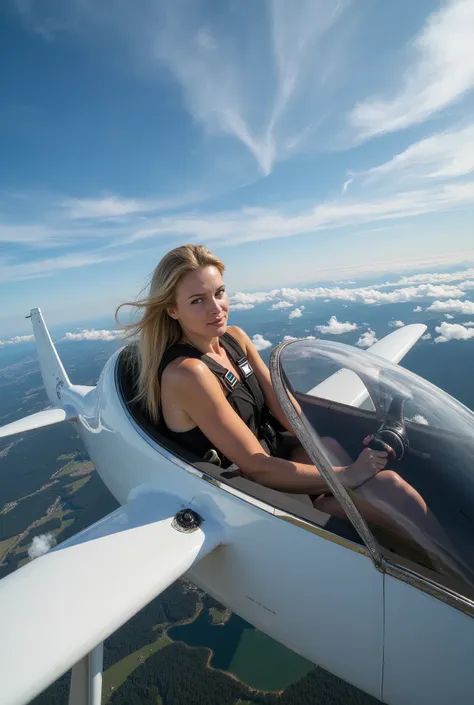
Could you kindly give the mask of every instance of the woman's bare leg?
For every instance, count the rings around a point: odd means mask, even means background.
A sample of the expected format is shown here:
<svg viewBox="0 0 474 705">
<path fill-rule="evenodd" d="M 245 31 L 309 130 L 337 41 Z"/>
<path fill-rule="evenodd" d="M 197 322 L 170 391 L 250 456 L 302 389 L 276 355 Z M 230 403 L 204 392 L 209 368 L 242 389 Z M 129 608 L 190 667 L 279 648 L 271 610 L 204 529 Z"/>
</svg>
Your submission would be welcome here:
<svg viewBox="0 0 474 705">
<path fill-rule="evenodd" d="M 352 460 L 338 441 L 330 437 L 321 437 L 321 441 L 324 446 L 330 462 L 334 466 L 343 466 L 352 464 Z M 301 444 L 293 450 L 290 456 L 290 459 L 296 462 L 304 463 L 313 465 L 312 461 Z"/>
<path fill-rule="evenodd" d="M 464 563 L 458 556 L 448 537 L 435 517 L 428 508 L 421 495 L 395 472 L 385 469 L 355 490 L 356 498 L 354 502 L 366 520 L 380 526 L 391 530 L 414 541 L 439 563 L 469 582 L 473 582 L 473 576 L 469 568 L 463 569 Z M 344 518 L 344 513 L 335 497 L 319 497 L 314 504 L 319 510 Z"/>
<path fill-rule="evenodd" d="M 366 520 L 414 541 L 436 561 L 470 582 L 474 583 L 474 576 L 472 572 L 458 556 L 448 537 L 434 515 L 430 511 L 421 495 L 395 472 L 388 470 L 383 470 L 355 490 L 356 497 L 355 502 L 359 510 Z M 353 461 L 338 441 L 330 437 L 321 438 L 332 466 L 349 466 Z M 332 496 L 322 496 L 314 501 L 314 506 L 327 513 L 347 520 L 347 518 L 338 501 Z M 292 459 L 298 462 L 312 463 L 304 448 L 300 446 L 293 451 Z M 464 571 L 461 566 L 467 567 Z"/>
</svg>

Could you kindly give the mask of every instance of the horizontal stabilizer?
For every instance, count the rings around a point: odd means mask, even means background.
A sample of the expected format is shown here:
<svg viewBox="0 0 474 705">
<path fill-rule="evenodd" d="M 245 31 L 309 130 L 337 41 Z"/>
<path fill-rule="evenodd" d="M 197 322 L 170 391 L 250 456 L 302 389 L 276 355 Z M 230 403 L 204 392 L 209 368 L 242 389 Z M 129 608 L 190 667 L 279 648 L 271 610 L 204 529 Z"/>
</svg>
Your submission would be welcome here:
<svg viewBox="0 0 474 705">
<path fill-rule="evenodd" d="M 369 396 L 366 386 L 356 373 L 348 369 L 342 369 L 332 375 L 306 393 L 313 396 L 357 407 L 361 406 Z M 415 344 L 428 328 L 423 324 L 412 324 L 398 329 L 388 335 L 370 347 L 367 353 L 376 355 L 393 363 L 397 364 Z"/>
<path fill-rule="evenodd" d="M 0 581 L 0 671 L 1 703 L 7 705 L 22 705 L 28 702 L 82 658 L 223 541 L 223 528 L 210 517 L 205 517 L 200 527 L 188 533 L 179 530 L 172 524 L 176 513 L 186 506 L 178 497 L 152 491 L 142 494 L 103 519 L 47 553 L 32 561 Z"/>
<path fill-rule="evenodd" d="M 76 413 L 72 407 L 65 406 L 67 408 L 54 408 L 48 409 L 32 414 L 0 427 L 0 438 L 3 438 L 52 425 L 77 418 Z"/>
</svg>

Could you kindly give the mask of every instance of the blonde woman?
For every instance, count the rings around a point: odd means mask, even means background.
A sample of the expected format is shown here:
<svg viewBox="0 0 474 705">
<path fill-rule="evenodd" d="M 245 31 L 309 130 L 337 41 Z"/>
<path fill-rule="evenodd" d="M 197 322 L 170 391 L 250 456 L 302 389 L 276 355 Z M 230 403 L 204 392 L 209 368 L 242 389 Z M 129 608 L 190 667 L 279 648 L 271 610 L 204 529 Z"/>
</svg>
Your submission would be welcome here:
<svg viewBox="0 0 474 705">
<path fill-rule="evenodd" d="M 325 482 L 295 437 L 275 394 L 268 369 L 248 335 L 240 328 L 228 325 L 229 304 L 223 277 L 225 265 L 203 245 L 185 245 L 168 252 L 158 264 L 153 274 L 148 297 L 132 304 L 143 312 L 141 320 L 124 328 L 138 337 L 139 361 L 138 397 L 152 422 L 165 434 L 203 459 L 214 455 L 223 468 L 235 463 L 244 476 L 263 485 L 286 492 L 308 494 L 322 511 L 345 518 L 339 504 L 329 493 Z M 396 531 L 415 540 L 432 555 L 445 554 L 439 547 L 444 533 L 418 492 L 393 471 L 385 470 L 388 453 L 365 448 L 354 463 L 335 439 L 323 438 L 325 445 L 343 484 L 352 489 L 359 508 L 368 520 Z"/>
</svg>

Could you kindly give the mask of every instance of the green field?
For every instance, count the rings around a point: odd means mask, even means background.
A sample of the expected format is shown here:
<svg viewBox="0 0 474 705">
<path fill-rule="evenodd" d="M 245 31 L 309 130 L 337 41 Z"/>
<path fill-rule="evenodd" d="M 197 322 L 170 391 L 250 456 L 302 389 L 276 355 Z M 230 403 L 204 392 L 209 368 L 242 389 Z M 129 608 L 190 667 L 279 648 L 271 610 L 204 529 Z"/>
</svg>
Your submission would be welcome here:
<svg viewBox="0 0 474 705">
<path fill-rule="evenodd" d="M 146 661 L 146 659 L 160 649 L 170 644 L 171 640 L 164 634 L 157 640 L 147 644 L 111 666 L 103 673 L 102 692 L 102 705 L 107 703 L 111 696 L 125 681 L 132 672 Z"/>
</svg>

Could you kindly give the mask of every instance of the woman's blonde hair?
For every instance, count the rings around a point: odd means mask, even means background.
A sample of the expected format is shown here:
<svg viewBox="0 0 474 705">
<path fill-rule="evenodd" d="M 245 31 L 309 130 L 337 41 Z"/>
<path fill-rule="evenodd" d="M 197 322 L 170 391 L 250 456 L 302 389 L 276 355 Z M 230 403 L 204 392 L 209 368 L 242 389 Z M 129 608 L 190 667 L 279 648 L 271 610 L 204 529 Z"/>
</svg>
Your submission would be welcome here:
<svg viewBox="0 0 474 705">
<path fill-rule="evenodd" d="M 143 403 L 149 417 L 154 423 L 158 423 L 160 418 L 159 412 L 161 388 L 158 372 L 164 353 L 168 346 L 178 342 L 182 335 L 180 323 L 169 316 L 167 309 L 175 305 L 176 288 L 185 274 L 203 267 L 212 265 L 216 267 L 222 275 L 225 269 L 224 263 L 203 245 L 183 245 L 172 250 L 163 257 L 154 270 L 147 296 L 134 302 L 124 302 L 116 309 L 115 318 L 118 324 L 117 314 L 123 306 L 131 306 L 144 312 L 139 322 L 119 326 L 126 332 L 124 337 L 138 337 L 138 363 L 139 367 L 138 382 L 138 391 L 134 400 Z"/>
</svg>

